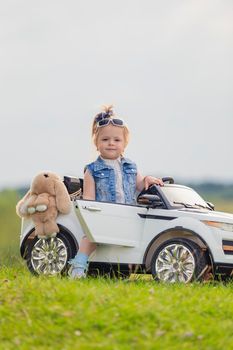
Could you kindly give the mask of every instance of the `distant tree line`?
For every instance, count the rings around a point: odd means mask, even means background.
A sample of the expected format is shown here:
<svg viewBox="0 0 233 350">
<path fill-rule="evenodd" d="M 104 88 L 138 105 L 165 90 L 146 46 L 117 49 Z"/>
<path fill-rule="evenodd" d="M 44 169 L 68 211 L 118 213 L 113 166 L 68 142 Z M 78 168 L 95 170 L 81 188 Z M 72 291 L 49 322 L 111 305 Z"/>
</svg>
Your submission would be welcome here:
<svg viewBox="0 0 233 350">
<path fill-rule="evenodd" d="M 187 183 L 187 187 L 188 186 L 192 187 L 195 190 L 202 196 L 205 198 L 212 198 L 216 197 L 228 200 L 232 200 L 233 198 L 233 183 L 231 184 L 216 183 L 210 182 L 204 182 L 202 183 Z"/>
<path fill-rule="evenodd" d="M 182 182 L 176 181 L 176 183 L 179 183 L 190 187 L 197 191 L 204 199 L 213 198 L 220 198 L 226 200 L 233 200 L 233 183 L 231 184 L 217 183 L 209 182 L 195 183 L 191 182 L 186 184 L 183 180 Z M 16 189 L 16 190 L 18 194 L 19 198 L 24 196 L 24 194 L 28 191 L 29 187 L 23 187 Z"/>
</svg>

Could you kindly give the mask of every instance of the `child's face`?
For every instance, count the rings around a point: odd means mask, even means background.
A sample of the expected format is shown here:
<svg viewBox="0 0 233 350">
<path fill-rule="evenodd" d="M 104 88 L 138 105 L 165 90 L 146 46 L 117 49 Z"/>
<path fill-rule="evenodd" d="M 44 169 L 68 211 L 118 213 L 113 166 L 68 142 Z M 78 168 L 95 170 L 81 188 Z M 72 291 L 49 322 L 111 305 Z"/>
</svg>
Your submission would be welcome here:
<svg viewBox="0 0 233 350">
<path fill-rule="evenodd" d="M 101 156 L 106 159 L 116 159 L 124 152 L 125 146 L 124 131 L 122 127 L 118 127 L 111 124 L 108 125 L 103 127 L 99 129 L 99 132 L 96 144 L 97 148 L 97 149 L 100 153 Z"/>
</svg>

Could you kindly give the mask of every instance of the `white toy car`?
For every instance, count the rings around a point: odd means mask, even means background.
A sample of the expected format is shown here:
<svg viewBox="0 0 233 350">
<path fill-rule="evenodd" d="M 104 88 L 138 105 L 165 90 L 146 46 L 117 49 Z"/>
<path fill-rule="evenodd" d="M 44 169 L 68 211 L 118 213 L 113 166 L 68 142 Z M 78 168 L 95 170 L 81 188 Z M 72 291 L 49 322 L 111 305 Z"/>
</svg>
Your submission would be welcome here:
<svg viewBox="0 0 233 350">
<path fill-rule="evenodd" d="M 221 274 L 231 276 L 233 269 L 233 215 L 221 212 L 215 212 L 212 204 L 204 201 L 193 189 L 185 186 L 174 184 L 172 178 L 164 178 L 165 185 L 162 187 L 154 185 L 139 195 L 136 205 L 128 205 L 93 201 L 73 198 L 73 209 L 70 214 L 58 216 L 57 220 L 60 230 L 56 237 L 45 239 L 39 239 L 34 236 L 34 228 L 32 220 L 23 219 L 20 240 L 20 248 L 22 257 L 27 260 L 27 264 L 30 271 L 36 274 L 51 274 L 66 273 L 69 266 L 68 261 L 75 256 L 78 250 L 79 244 L 84 232 L 90 240 L 97 243 L 97 248 L 95 252 L 90 258 L 89 271 L 90 275 L 107 273 L 118 276 L 127 276 L 130 272 L 130 267 L 137 266 L 137 272 L 152 274 L 154 278 L 160 281 L 187 283 L 191 281 L 203 279 L 207 270 L 211 270 L 214 276 Z M 65 177 L 70 180 L 71 185 L 73 178 Z"/>
</svg>

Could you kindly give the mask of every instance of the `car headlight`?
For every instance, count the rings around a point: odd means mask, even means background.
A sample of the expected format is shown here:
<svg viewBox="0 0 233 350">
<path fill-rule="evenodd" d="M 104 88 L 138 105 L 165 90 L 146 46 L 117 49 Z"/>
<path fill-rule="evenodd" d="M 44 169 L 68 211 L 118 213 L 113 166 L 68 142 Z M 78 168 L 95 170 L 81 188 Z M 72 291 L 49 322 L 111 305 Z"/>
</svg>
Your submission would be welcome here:
<svg viewBox="0 0 233 350">
<path fill-rule="evenodd" d="M 206 225 L 218 228 L 222 230 L 233 232 L 233 224 L 226 223 L 222 222 L 218 222 L 212 221 L 203 220 L 203 223 L 207 224 Z"/>
</svg>

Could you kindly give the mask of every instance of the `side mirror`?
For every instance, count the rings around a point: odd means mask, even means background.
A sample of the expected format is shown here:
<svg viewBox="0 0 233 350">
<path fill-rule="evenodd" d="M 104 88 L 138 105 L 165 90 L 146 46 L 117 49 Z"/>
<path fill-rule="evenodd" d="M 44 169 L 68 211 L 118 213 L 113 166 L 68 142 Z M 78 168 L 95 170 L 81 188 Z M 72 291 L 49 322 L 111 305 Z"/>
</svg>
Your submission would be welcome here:
<svg viewBox="0 0 233 350">
<path fill-rule="evenodd" d="M 210 208 L 210 209 L 214 211 L 215 209 L 215 208 L 214 204 L 210 202 L 206 202 L 207 204 Z"/>
<path fill-rule="evenodd" d="M 163 203 L 158 195 L 148 194 L 144 194 L 138 198 L 138 203 L 154 207 L 161 206 L 163 205 Z"/>
</svg>

